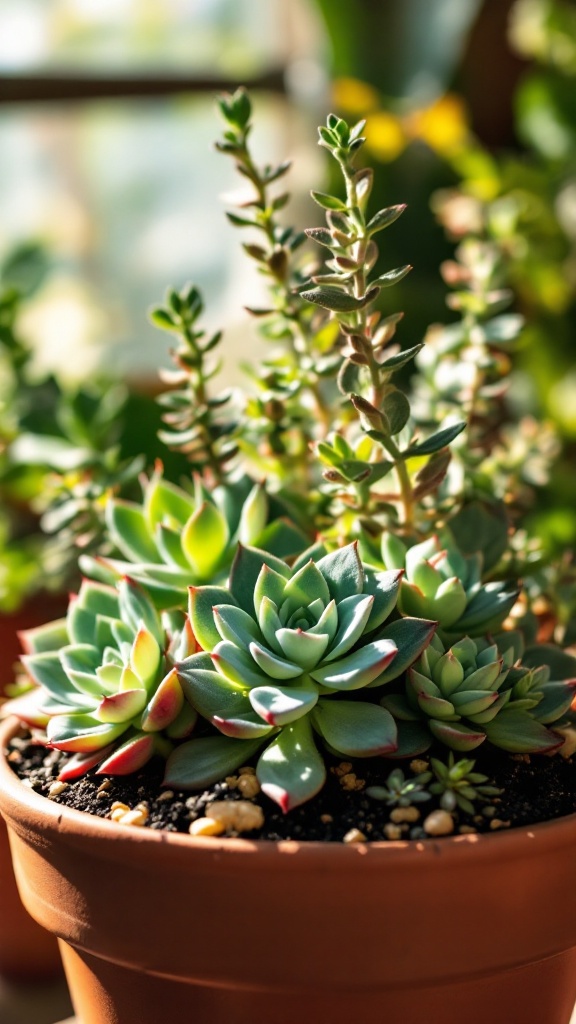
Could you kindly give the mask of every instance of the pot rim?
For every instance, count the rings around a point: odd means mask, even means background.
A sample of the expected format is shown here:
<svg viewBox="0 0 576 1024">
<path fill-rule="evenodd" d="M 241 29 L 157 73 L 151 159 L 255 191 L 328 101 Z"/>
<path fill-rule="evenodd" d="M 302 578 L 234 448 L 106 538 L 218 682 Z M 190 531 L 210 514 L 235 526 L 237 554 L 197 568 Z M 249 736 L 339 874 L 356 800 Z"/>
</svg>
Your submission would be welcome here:
<svg viewBox="0 0 576 1024">
<path fill-rule="evenodd" d="M 574 845 L 576 838 L 576 813 L 528 826 L 490 833 L 475 833 L 418 840 L 372 841 L 357 843 L 287 840 L 263 840 L 234 837 L 194 837 L 186 834 L 128 826 L 57 803 L 25 786 L 7 762 L 6 745 L 23 726 L 14 716 L 0 723 L 0 809 L 8 820 L 12 815 L 3 805 L 11 802 L 23 805 L 34 815 L 42 815 L 54 832 L 71 835 L 79 831 L 107 843 L 137 842 L 140 847 L 145 843 L 151 853 L 155 844 L 168 845 L 185 850 L 226 856 L 257 854 L 259 859 L 277 857 L 280 852 L 294 861 L 296 852 L 323 861 L 328 857 L 342 859 L 363 857 L 375 864 L 374 858 L 379 864 L 384 857 L 390 862 L 415 857 L 436 860 L 439 855 L 457 858 L 470 855 L 469 850 L 473 848 L 475 859 L 518 857 L 520 849 L 528 848 L 536 856 L 541 845 L 554 846 Z"/>
</svg>

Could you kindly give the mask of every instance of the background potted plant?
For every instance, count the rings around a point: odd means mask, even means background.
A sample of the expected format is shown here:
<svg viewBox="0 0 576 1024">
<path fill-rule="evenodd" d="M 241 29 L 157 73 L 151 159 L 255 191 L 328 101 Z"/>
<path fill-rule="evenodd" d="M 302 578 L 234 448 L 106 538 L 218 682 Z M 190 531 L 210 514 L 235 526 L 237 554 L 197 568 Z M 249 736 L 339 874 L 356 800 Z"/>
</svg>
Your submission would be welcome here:
<svg viewBox="0 0 576 1024">
<path fill-rule="evenodd" d="M 539 640 L 538 581 L 531 543 L 516 527 L 505 396 L 506 351 L 521 325 L 518 316 L 502 312 L 509 300 L 492 247 L 471 239 L 447 273 L 460 319 L 438 331 L 428 360 L 419 344 L 402 350 L 393 341 L 400 315 L 375 312 L 376 299 L 410 267 L 374 274 L 376 235 L 400 217 L 402 205 L 367 213 L 373 172 L 355 166 L 363 130 L 331 114 L 319 135 L 344 177 L 344 194 L 311 193 L 327 221 L 305 234 L 330 252 L 326 267 L 299 253 L 305 238 L 277 221 L 287 197 L 276 189 L 289 167 L 256 166 L 249 147 L 251 103 L 242 89 L 219 103 L 227 127 L 219 148 L 231 154 L 253 188 L 232 222 L 257 234 L 244 246 L 270 284 L 270 305 L 253 311 L 280 346 L 253 375 L 259 389 L 236 410 L 232 396 L 209 393 L 210 360 L 220 338 L 200 330 L 201 301 L 195 287 L 170 292 L 152 318 L 178 336 L 176 388 L 165 397 L 166 440 L 187 453 L 196 476 L 195 486 L 175 484 L 157 466 L 144 480 L 141 500 L 108 499 L 105 539 L 118 550 L 80 559 L 87 576 L 64 618 L 26 632 L 24 665 L 34 686 L 4 708 L 32 729 L 32 742 L 12 720 L 5 726 L 0 805 L 8 821 L 22 896 L 39 921 L 60 936 L 73 998 L 83 1024 L 157 1020 L 166 1013 L 211 1021 L 349 1020 L 352 1014 L 411 1024 L 427 1015 L 454 1024 L 462 1015 L 478 1024 L 497 1008 L 508 1024 L 534 1019 L 567 1024 L 576 996 L 572 853 L 575 834 L 571 712 L 575 661 L 566 650 Z M 407 389 L 394 383 L 416 357 L 422 366 Z M 471 928 L 462 930 L 462 894 L 470 894 Z M 530 586 L 520 600 L 519 573 L 530 573 Z M 526 810 L 536 784 L 544 804 Z"/>
</svg>

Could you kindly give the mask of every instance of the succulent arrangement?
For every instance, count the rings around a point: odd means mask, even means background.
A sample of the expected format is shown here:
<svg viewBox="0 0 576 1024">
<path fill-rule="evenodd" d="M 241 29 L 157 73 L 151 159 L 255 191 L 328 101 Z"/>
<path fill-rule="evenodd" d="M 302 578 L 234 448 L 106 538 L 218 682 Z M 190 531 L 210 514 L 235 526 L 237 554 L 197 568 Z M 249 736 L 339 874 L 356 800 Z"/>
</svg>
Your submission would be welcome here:
<svg viewBox="0 0 576 1024">
<path fill-rule="evenodd" d="M 464 753 L 481 748 L 484 769 L 491 749 L 512 756 L 566 753 L 571 733 L 576 657 L 538 636 L 536 576 L 525 594 L 519 577 L 533 557 L 530 541 L 516 525 L 527 496 L 513 487 L 521 480 L 505 451 L 512 427 L 499 401 L 511 363 L 501 352 L 522 327 L 517 313 L 501 313 L 511 298 L 499 285 L 492 250 L 466 242 L 445 277 L 455 288 L 449 303 L 461 319 L 430 335 L 430 346 L 397 344 L 396 333 L 403 315 L 388 309 L 388 289 L 412 270 L 408 265 L 376 273 L 377 237 L 401 218 L 402 204 L 369 211 L 373 171 L 357 165 L 364 129 L 332 114 L 319 130 L 319 142 L 335 162 L 343 186 L 334 193 L 312 191 L 325 223 L 300 232 L 282 222 L 289 196 L 280 190 L 290 164 L 258 167 L 251 153 L 252 107 L 244 89 L 219 101 L 225 129 L 217 148 L 232 158 L 251 191 L 229 221 L 249 236 L 244 250 L 257 265 L 268 288 L 268 305 L 251 309 L 270 347 L 244 398 L 212 392 L 220 332 L 209 336 L 199 327 L 203 299 L 193 285 L 170 291 L 151 319 L 177 339 L 163 409 L 162 441 L 188 465 L 178 474 L 148 457 L 139 495 L 98 494 L 104 528 L 97 546 L 79 559 L 85 578 L 65 618 L 26 633 L 23 663 L 31 689 L 3 708 L 28 723 L 37 741 L 70 755 L 59 777 L 68 782 L 87 772 L 120 776 L 141 769 L 152 757 L 165 759 L 165 786 L 200 792 L 249 765 L 263 794 L 287 813 L 313 799 L 325 785 L 334 758 L 366 759 L 380 766 L 380 782 L 367 788 L 367 797 L 403 811 L 434 800 L 445 813 L 474 812 L 474 804 L 501 791 Z"/>
</svg>

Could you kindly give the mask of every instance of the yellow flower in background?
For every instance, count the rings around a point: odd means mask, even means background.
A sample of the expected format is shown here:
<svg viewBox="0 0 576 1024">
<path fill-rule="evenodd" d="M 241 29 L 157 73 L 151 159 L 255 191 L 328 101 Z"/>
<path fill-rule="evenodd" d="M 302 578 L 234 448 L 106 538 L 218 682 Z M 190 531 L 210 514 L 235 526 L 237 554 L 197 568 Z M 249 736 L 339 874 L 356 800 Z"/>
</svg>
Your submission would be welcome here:
<svg viewBox="0 0 576 1024">
<path fill-rule="evenodd" d="M 469 122 L 464 101 L 456 94 L 446 94 L 427 107 L 417 109 L 402 115 L 383 108 L 381 96 L 374 87 L 357 79 L 345 77 L 336 80 L 333 84 L 333 101 L 337 110 L 341 110 L 347 115 L 366 118 L 366 145 L 376 158 L 384 162 L 394 161 L 411 141 L 422 141 L 441 156 L 450 158 L 471 141 Z"/>
<path fill-rule="evenodd" d="M 368 116 L 365 130 L 366 144 L 367 149 L 378 159 L 384 162 L 390 162 L 397 158 L 404 149 L 408 141 L 400 119 L 385 111 L 379 111 Z"/>
<path fill-rule="evenodd" d="M 461 97 L 454 94 L 446 94 L 426 108 L 415 111 L 405 119 L 406 128 L 412 138 L 422 140 L 431 148 L 441 155 L 449 156 L 469 142 L 469 123 L 465 105 Z"/>
<path fill-rule="evenodd" d="M 332 88 L 332 98 L 337 109 L 354 116 L 363 117 L 372 111 L 377 110 L 381 105 L 380 95 L 376 88 L 358 79 L 350 77 L 342 77 L 334 81 Z"/>
</svg>

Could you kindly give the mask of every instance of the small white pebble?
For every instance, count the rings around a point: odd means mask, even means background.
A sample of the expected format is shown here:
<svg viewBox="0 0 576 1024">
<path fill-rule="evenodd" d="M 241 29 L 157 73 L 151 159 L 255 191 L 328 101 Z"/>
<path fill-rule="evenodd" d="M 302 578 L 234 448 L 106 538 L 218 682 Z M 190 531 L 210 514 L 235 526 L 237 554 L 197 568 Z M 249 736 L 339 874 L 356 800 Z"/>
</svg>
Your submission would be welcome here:
<svg viewBox="0 0 576 1024">
<path fill-rule="evenodd" d="M 256 769 L 251 766 L 243 766 L 238 769 L 238 773 L 240 776 L 245 775 L 256 775 Z"/>
<path fill-rule="evenodd" d="M 345 834 L 343 838 L 343 842 L 348 844 L 361 843 L 366 842 L 367 838 L 365 834 L 360 830 L 356 828 L 352 828 Z"/>
<path fill-rule="evenodd" d="M 193 821 L 189 827 L 189 833 L 193 836 L 217 836 L 221 834 L 225 831 L 225 825 L 220 821 L 205 817 L 201 817 Z"/>
<path fill-rule="evenodd" d="M 264 823 L 264 814 L 261 807 L 247 800 L 223 800 L 213 802 L 206 810 L 206 816 L 222 823 L 226 831 L 243 832 L 261 828 Z"/>
<path fill-rule="evenodd" d="M 141 808 L 136 808 L 125 813 L 119 818 L 119 823 L 123 825 L 128 825 L 140 827 L 144 825 L 148 817 L 148 812 Z"/>
<path fill-rule="evenodd" d="M 114 801 L 111 806 L 111 811 L 114 812 L 120 811 L 127 812 L 130 810 L 130 807 L 124 803 L 120 801 Z"/>
<path fill-rule="evenodd" d="M 51 784 L 48 793 L 48 798 L 53 799 L 61 794 L 67 787 L 67 783 L 60 781 L 56 781 Z"/>
<path fill-rule="evenodd" d="M 568 759 L 576 753 L 576 730 L 572 725 L 554 730 L 561 734 L 564 738 L 563 745 L 559 748 L 558 752 L 563 758 Z"/>
<path fill-rule="evenodd" d="M 391 821 L 398 824 L 404 822 L 414 823 L 420 819 L 420 811 L 415 806 L 411 805 L 406 807 L 398 807 L 393 809 L 390 813 L 390 817 Z"/>
<path fill-rule="evenodd" d="M 320 817 L 321 822 L 325 824 L 330 823 L 334 820 L 332 815 L 328 813 L 323 813 Z"/>
<path fill-rule="evenodd" d="M 423 827 L 428 835 L 442 836 L 451 834 L 454 830 L 454 822 L 452 817 L 446 810 L 435 810 L 430 813 L 423 822 Z"/>
<path fill-rule="evenodd" d="M 170 800 L 174 797 L 174 792 L 169 789 L 162 792 L 157 798 L 157 802 L 162 802 Z"/>
<path fill-rule="evenodd" d="M 105 779 L 98 788 L 97 793 L 100 794 L 104 793 L 110 788 L 111 784 L 111 780 Z"/>
<path fill-rule="evenodd" d="M 502 828 L 506 828 L 510 827 L 510 821 L 505 821 L 497 818 L 493 818 L 490 822 L 490 830 L 497 830 Z"/>
</svg>

